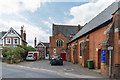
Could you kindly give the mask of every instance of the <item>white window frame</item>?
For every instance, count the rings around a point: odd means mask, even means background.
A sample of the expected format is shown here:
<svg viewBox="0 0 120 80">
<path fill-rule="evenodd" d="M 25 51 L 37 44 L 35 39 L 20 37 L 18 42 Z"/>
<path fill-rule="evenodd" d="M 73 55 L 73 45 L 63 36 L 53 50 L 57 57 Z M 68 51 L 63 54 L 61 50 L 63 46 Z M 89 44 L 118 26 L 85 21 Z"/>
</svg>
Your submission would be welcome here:
<svg viewBox="0 0 120 80">
<path fill-rule="evenodd" d="M 19 44 L 18 38 L 13 38 L 13 44 Z M 14 42 L 15 39 L 17 39 L 17 43 Z"/>
<path fill-rule="evenodd" d="M 0 44 L 4 43 L 3 42 L 1 38 L 0 40 Z"/>
<path fill-rule="evenodd" d="M 6 44 L 11 44 L 11 38 L 6 38 Z M 10 39 L 10 43 L 7 42 L 7 39 Z"/>
<path fill-rule="evenodd" d="M 54 49 L 53 52 L 56 53 L 56 49 Z"/>
<path fill-rule="evenodd" d="M 84 40 L 83 40 L 79 42 L 79 46 L 80 46 L 80 44 L 84 42 Z M 83 53 L 82 56 L 80 55 L 79 58 L 82 58 L 83 55 Z M 79 49 L 79 50 L 81 50 Z M 81 48 L 81 47 L 80 47 Z M 80 54 L 81 54 L 81 53 Z"/>
</svg>

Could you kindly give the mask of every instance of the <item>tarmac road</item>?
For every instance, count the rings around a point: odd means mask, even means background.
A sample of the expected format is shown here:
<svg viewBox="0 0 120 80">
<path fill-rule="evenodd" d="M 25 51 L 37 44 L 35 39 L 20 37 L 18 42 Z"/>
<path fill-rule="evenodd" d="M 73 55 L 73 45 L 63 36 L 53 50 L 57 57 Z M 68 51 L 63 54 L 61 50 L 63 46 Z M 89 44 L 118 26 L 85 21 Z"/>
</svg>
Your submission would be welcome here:
<svg viewBox="0 0 120 80">
<path fill-rule="evenodd" d="M 3 63 L 2 68 L 2 78 L 63 78 L 65 77 L 55 74 L 48 73 L 44 71 L 40 71 L 32 69 L 27 69 L 27 66 L 26 68 L 22 68 L 13 66 L 5 65 Z"/>
</svg>

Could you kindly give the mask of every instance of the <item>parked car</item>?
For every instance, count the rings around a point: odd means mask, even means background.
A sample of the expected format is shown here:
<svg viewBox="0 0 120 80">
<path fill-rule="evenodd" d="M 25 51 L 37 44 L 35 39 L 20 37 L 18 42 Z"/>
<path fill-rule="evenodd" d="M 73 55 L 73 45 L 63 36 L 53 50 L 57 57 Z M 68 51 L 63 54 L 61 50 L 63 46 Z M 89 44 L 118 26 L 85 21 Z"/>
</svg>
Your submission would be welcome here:
<svg viewBox="0 0 120 80">
<path fill-rule="evenodd" d="M 28 61 L 32 60 L 33 61 L 37 60 L 35 59 L 37 58 L 33 55 L 27 55 L 26 60 Z"/>
<path fill-rule="evenodd" d="M 62 65 L 63 65 L 63 58 L 62 60 L 61 56 L 52 56 L 50 60 L 50 64 L 53 65 L 57 64 Z"/>
</svg>

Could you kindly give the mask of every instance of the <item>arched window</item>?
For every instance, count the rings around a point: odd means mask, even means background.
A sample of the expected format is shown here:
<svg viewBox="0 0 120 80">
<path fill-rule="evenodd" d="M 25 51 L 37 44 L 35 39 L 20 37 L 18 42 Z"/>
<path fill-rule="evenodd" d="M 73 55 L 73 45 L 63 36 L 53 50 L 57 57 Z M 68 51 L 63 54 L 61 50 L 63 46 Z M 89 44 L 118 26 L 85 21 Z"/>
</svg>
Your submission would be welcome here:
<svg viewBox="0 0 120 80">
<path fill-rule="evenodd" d="M 55 42 L 57 42 L 57 47 L 63 47 L 63 42 L 65 42 L 61 39 L 59 39 Z"/>
</svg>

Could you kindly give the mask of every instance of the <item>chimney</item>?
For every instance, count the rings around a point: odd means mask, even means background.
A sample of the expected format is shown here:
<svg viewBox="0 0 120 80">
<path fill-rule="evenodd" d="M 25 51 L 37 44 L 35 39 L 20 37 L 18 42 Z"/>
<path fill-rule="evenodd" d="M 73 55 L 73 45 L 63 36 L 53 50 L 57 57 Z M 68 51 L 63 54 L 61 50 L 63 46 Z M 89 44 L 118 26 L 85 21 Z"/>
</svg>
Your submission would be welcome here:
<svg viewBox="0 0 120 80">
<path fill-rule="evenodd" d="M 26 42 L 26 31 L 24 30 L 23 36 L 24 34 L 24 39 Z"/>
<path fill-rule="evenodd" d="M 23 30 L 24 26 L 25 25 L 21 26 L 21 34 L 22 40 L 24 36 L 23 35 Z"/>
<path fill-rule="evenodd" d="M 82 27 L 83 26 L 78 25 L 78 32 Z"/>
<path fill-rule="evenodd" d="M 52 30 L 52 36 L 54 36 L 55 35 L 54 30 L 54 25 L 53 23 Z"/>
<path fill-rule="evenodd" d="M 34 45 L 34 49 L 36 47 L 36 43 L 37 43 L 36 37 L 35 36 Z"/>
</svg>

